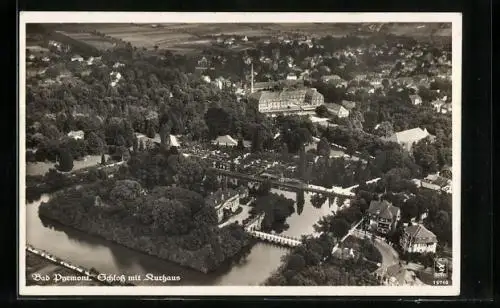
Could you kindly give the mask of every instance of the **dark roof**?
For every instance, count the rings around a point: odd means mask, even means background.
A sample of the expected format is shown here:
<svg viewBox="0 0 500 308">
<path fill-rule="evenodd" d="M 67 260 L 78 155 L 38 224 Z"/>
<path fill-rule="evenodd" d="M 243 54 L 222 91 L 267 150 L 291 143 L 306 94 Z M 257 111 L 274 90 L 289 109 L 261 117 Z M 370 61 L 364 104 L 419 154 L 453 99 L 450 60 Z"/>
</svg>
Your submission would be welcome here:
<svg viewBox="0 0 500 308">
<path fill-rule="evenodd" d="M 410 242 L 416 244 L 420 244 L 433 243 L 437 242 L 437 238 L 435 234 L 420 224 L 416 225 L 412 225 L 408 227 L 404 230 L 404 233 L 410 238 Z"/>
<path fill-rule="evenodd" d="M 440 187 L 444 187 L 448 185 L 449 181 L 449 179 L 438 175 L 433 175 L 435 176 L 429 176 L 427 177 L 422 181 L 436 185 Z"/>
<path fill-rule="evenodd" d="M 237 191 L 233 189 L 220 189 L 205 198 L 205 202 L 207 205 L 216 207 L 216 208 L 221 205 L 227 200 L 236 195 L 238 195 Z"/>
<path fill-rule="evenodd" d="M 303 80 L 281 80 L 279 81 L 259 82 L 255 82 L 254 85 L 254 89 L 271 89 L 276 86 L 281 85 L 286 86 L 290 86 L 294 85 L 303 84 Z"/>
<path fill-rule="evenodd" d="M 394 206 L 389 202 L 385 200 L 381 201 L 372 200 L 370 204 L 368 211 L 368 213 L 370 213 L 386 219 L 391 219 L 398 214 L 399 208 Z"/>
<path fill-rule="evenodd" d="M 315 96 L 318 97 L 318 96 L 322 97 L 323 95 L 314 89 L 299 89 L 295 90 L 271 91 L 261 91 L 250 94 L 250 98 L 255 99 L 260 101 L 273 100 L 278 100 L 286 102 L 295 102 L 299 104 L 303 103 L 311 99 Z"/>
<path fill-rule="evenodd" d="M 343 99 L 342 104 L 343 106 L 348 109 L 352 109 L 356 107 L 356 102 L 344 100 Z"/>
</svg>

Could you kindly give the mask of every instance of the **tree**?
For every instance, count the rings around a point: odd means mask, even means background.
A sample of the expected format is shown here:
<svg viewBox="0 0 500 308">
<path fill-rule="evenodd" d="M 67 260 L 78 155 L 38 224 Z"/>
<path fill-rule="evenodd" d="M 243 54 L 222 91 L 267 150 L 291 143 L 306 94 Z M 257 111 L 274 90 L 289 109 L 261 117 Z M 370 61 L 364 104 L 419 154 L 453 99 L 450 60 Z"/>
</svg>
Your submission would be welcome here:
<svg viewBox="0 0 500 308">
<path fill-rule="evenodd" d="M 305 266 L 306 264 L 304 259 L 302 255 L 295 253 L 291 255 L 290 256 L 287 264 L 287 268 L 294 271 L 298 272 L 302 270 Z"/>
<path fill-rule="evenodd" d="M 375 132 L 376 135 L 382 137 L 388 137 L 394 134 L 394 129 L 392 123 L 387 121 L 383 121 L 376 127 Z"/>
<path fill-rule="evenodd" d="M 85 140 L 87 141 L 87 145 L 88 151 L 91 154 L 95 154 L 102 153 L 103 149 L 105 145 L 103 140 L 94 132 L 91 132 L 85 136 Z"/>
<path fill-rule="evenodd" d="M 304 206 L 305 200 L 304 191 L 301 190 L 297 192 L 297 206 L 301 206 L 302 207 Z"/>
<path fill-rule="evenodd" d="M 318 116 L 321 117 L 327 117 L 329 116 L 329 112 L 327 107 L 325 105 L 321 105 L 317 107 L 316 107 L 315 111 Z"/>
<path fill-rule="evenodd" d="M 205 178 L 203 181 L 203 186 L 206 192 L 210 192 L 215 191 L 218 189 L 220 184 L 216 174 L 215 171 L 211 171 L 211 170 L 205 174 Z"/>
<path fill-rule="evenodd" d="M 147 131 L 147 137 L 152 138 L 154 138 L 156 133 L 153 126 L 151 125 L 149 125 Z"/>
<path fill-rule="evenodd" d="M 166 123 L 165 123 L 161 126 L 160 131 L 160 135 L 161 143 L 162 147 L 166 147 L 168 142 L 168 140 L 167 139 L 170 133 L 170 129 Z"/>
<path fill-rule="evenodd" d="M 304 179 L 306 175 L 307 161 L 305 149 L 305 146 L 301 146 L 300 148 L 299 159 L 299 177 L 302 179 Z"/>
<path fill-rule="evenodd" d="M 133 150 L 135 154 L 138 150 L 139 146 L 138 142 L 138 138 L 136 137 L 134 137 L 133 144 Z"/>
<path fill-rule="evenodd" d="M 423 139 L 415 144 L 413 147 L 413 153 L 415 160 L 416 164 L 417 164 L 421 167 L 424 174 L 434 173 L 434 172 L 438 171 L 438 153 L 436 149 L 430 142 L 431 141 L 427 139 Z"/>
<path fill-rule="evenodd" d="M 244 144 L 243 137 L 240 135 L 238 139 L 237 149 L 241 151 L 245 150 L 244 149 Z"/>
<path fill-rule="evenodd" d="M 363 130 L 363 125 L 364 119 L 363 115 L 360 111 L 354 110 L 352 110 L 349 115 L 348 119 L 347 120 L 347 127 L 351 130 Z"/>
<path fill-rule="evenodd" d="M 331 222 L 330 229 L 333 234 L 336 238 L 341 238 L 347 234 L 350 228 L 350 224 L 343 218 L 339 218 L 335 217 Z"/>
<path fill-rule="evenodd" d="M 263 127 L 261 125 L 257 125 L 259 126 L 255 127 L 252 140 L 252 152 L 259 152 L 263 150 L 263 146 L 264 142 L 265 134 L 263 131 Z"/>
<path fill-rule="evenodd" d="M 266 180 L 262 182 L 259 188 L 259 195 L 264 196 L 269 194 L 272 187 L 272 184 L 270 180 Z"/>
<path fill-rule="evenodd" d="M 118 146 L 125 146 L 125 140 L 123 136 L 122 135 L 118 135 L 115 143 Z"/>
<path fill-rule="evenodd" d="M 330 144 L 326 138 L 324 137 L 322 138 L 321 138 L 317 145 L 317 151 L 318 155 L 327 156 L 331 155 L 330 154 L 331 148 Z"/>
<path fill-rule="evenodd" d="M 70 151 L 64 148 L 61 148 L 59 152 L 59 163 L 57 167 L 58 170 L 64 172 L 68 172 L 72 170 L 73 168 L 73 158 L 71 155 Z"/>
<path fill-rule="evenodd" d="M 389 80 L 385 78 L 382 80 L 382 87 L 383 85 L 384 89 L 388 89 L 388 88 L 390 84 Z"/>
</svg>

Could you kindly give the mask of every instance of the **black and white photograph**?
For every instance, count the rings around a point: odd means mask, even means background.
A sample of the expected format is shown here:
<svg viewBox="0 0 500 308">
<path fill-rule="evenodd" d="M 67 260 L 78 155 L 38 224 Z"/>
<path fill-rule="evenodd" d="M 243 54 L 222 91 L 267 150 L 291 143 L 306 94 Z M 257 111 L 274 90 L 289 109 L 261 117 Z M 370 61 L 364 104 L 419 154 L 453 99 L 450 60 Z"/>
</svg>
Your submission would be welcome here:
<svg viewBox="0 0 500 308">
<path fill-rule="evenodd" d="M 21 295 L 317 295 L 448 296 L 460 294 L 461 34 L 462 21 L 460 13 L 199 13 L 21 12 L 19 51 L 19 291 Z"/>
</svg>

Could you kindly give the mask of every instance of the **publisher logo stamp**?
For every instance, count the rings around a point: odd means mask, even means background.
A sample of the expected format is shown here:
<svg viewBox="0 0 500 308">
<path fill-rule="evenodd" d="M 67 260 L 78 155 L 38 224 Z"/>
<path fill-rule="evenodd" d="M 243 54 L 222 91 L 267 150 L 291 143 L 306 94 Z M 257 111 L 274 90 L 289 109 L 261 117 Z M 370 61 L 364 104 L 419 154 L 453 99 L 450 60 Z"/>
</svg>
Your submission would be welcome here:
<svg viewBox="0 0 500 308">
<path fill-rule="evenodd" d="M 445 258 L 435 258 L 434 261 L 434 274 L 433 272 L 434 280 L 434 284 L 442 285 L 445 284 L 445 285 L 449 283 L 449 260 Z"/>
</svg>

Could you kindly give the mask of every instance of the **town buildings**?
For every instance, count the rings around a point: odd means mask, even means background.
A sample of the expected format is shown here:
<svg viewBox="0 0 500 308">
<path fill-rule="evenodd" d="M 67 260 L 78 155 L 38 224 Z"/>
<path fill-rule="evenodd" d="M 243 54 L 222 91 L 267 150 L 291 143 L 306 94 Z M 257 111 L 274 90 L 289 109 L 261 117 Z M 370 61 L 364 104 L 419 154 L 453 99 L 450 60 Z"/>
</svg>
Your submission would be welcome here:
<svg viewBox="0 0 500 308">
<path fill-rule="evenodd" d="M 421 224 L 414 224 L 416 225 L 411 225 L 405 228 L 402 235 L 400 239 L 400 244 L 405 252 L 414 253 L 435 253 L 436 251 L 438 241 L 436 235 L 426 228 Z"/>
<path fill-rule="evenodd" d="M 383 234 L 386 234 L 395 229 L 398 223 L 401 218 L 401 212 L 399 207 L 396 207 L 386 200 L 380 201 L 373 200 L 370 205 L 367 211 L 369 222 L 368 228 Z"/>
<path fill-rule="evenodd" d="M 394 134 L 389 137 L 382 137 L 382 140 L 393 142 L 400 144 L 403 148 L 410 152 L 411 152 L 413 145 L 423 139 L 429 137 L 433 140 L 435 137 L 428 133 L 427 129 L 422 129 L 418 127 L 411 129 L 407 130 L 394 133 Z"/>
</svg>

